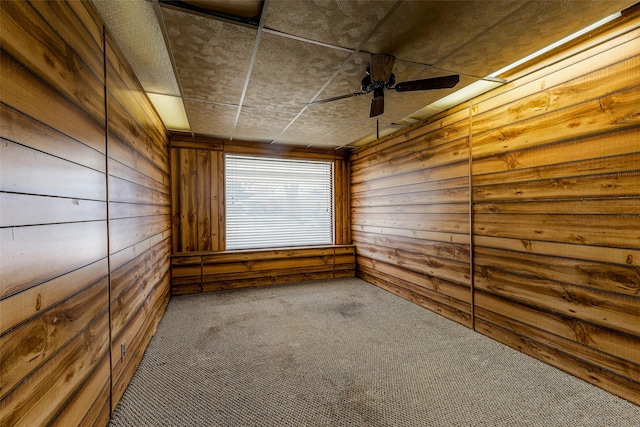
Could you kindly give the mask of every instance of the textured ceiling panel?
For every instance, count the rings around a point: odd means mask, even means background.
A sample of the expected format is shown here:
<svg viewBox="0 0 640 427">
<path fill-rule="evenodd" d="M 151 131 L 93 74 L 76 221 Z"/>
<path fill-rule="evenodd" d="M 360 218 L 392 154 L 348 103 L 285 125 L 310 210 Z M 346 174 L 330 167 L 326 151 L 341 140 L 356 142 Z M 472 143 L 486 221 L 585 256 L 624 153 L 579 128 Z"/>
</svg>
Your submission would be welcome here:
<svg viewBox="0 0 640 427">
<path fill-rule="evenodd" d="M 286 1 L 282 0 L 270 3 L 265 26 L 270 29 L 321 42 L 352 49 L 356 48 L 395 4 L 397 0 L 379 0 L 375 1 L 367 0 L 330 0 Z"/>
<path fill-rule="evenodd" d="M 141 1 L 135 1 L 91 0 L 101 17 L 140 81 L 145 91 L 149 92 L 177 96 L 181 95 L 173 72 L 172 66 L 156 16 L 151 2 Z"/>
<path fill-rule="evenodd" d="M 262 35 L 256 59 L 244 103 L 247 106 L 299 111 L 307 104 L 348 57 L 349 53 L 267 33 Z"/>
<path fill-rule="evenodd" d="M 209 18 L 162 7 L 162 14 L 170 42 L 170 47 L 174 57 L 180 83 L 185 97 L 235 104 L 239 103 L 247 74 L 257 30 Z"/>
<path fill-rule="evenodd" d="M 147 91 L 182 96 L 193 132 L 238 140 L 263 141 L 286 144 L 321 146 L 358 145 L 375 135 L 377 120 L 368 118 L 371 93 L 311 106 L 309 102 L 360 92 L 370 53 L 388 53 L 398 57 L 393 70 L 397 82 L 460 73 L 460 82 L 455 88 L 418 92 L 385 92 L 385 113 L 378 117 L 381 136 L 393 128 L 392 123 L 413 123 L 412 117 L 426 117 L 446 107 L 441 105 L 424 108 L 513 62 L 613 13 L 633 5 L 637 0 L 473 0 L 465 1 L 379 0 L 187 0 L 192 5 L 254 20 L 260 10 L 265 31 L 252 23 L 240 24 L 183 8 L 174 0 L 171 5 L 149 0 L 93 0 L 114 39 L 129 61 Z M 175 69 L 178 75 L 171 84 L 164 80 Z"/>
<path fill-rule="evenodd" d="M 240 115 L 236 129 L 233 135 L 234 139 L 242 140 L 270 142 L 274 139 L 279 136 L 282 131 L 295 117 L 296 113 L 244 107 Z"/>
<path fill-rule="evenodd" d="M 184 2 L 201 9 L 216 12 L 222 14 L 245 19 L 258 17 L 262 11 L 263 0 L 183 0 Z"/>
<path fill-rule="evenodd" d="M 426 64 L 432 64 L 448 55 L 519 7 L 525 1 L 521 0 L 505 0 L 501 1 L 407 1 L 402 3 L 376 33 L 366 43 L 363 50 L 373 53 L 385 53 L 394 55 L 399 58 Z"/>
<path fill-rule="evenodd" d="M 237 111 L 237 107 L 217 104 L 193 100 L 185 100 L 185 106 L 191 127 L 191 131 L 195 133 L 210 135 L 218 137 L 226 138 L 230 137 L 233 131 Z"/>
<path fill-rule="evenodd" d="M 633 2 L 616 0 L 577 0 L 555 1 L 537 0 L 526 4 L 500 22 L 497 26 L 488 29 L 462 48 L 435 65 L 445 69 L 455 70 L 482 77 L 490 74 L 509 64 L 534 52 L 623 8 Z"/>
<path fill-rule="evenodd" d="M 376 118 L 371 119 L 366 119 L 359 121 L 344 123 L 340 123 L 336 124 L 330 133 L 329 133 L 315 142 L 314 145 L 319 146 L 341 147 L 349 144 L 365 135 L 375 134 L 376 130 Z"/>
</svg>

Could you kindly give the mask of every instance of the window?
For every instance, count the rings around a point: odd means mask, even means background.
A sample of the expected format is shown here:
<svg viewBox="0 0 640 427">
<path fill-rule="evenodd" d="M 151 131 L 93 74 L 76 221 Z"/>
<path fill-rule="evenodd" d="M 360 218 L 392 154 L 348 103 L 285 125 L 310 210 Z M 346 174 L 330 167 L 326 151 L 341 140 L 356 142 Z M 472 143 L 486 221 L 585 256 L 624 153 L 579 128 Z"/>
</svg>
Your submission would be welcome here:
<svg viewBox="0 0 640 427">
<path fill-rule="evenodd" d="M 333 197 L 332 162 L 265 158 L 234 155 L 226 154 L 225 160 L 226 238 L 226 249 L 242 249 L 333 244 Z"/>
</svg>

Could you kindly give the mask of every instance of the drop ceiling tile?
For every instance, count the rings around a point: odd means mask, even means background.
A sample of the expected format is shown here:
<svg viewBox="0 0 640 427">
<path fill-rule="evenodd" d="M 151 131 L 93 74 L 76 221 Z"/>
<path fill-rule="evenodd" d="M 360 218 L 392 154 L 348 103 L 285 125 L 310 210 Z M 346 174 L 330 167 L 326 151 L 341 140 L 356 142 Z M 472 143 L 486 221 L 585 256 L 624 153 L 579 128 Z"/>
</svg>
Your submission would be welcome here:
<svg viewBox="0 0 640 427">
<path fill-rule="evenodd" d="M 424 64 L 432 64 L 447 56 L 515 10 L 525 2 L 524 0 L 503 0 L 499 1 L 407 1 L 402 3 L 374 35 L 364 45 L 363 50 L 373 53 L 385 53 L 394 55 L 399 58 Z"/>
<path fill-rule="evenodd" d="M 263 6 L 264 0 L 184 0 L 182 1 L 198 8 L 238 18 L 244 19 L 259 18 Z"/>
<path fill-rule="evenodd" d="M 348 57 L 349 53 L 272 34 L 264 33 L 261 38 L 257 55 L 244 102 L 245 106 L 270 108 L 293 111 L 299 111 L 307 104 Z"/>
<path fill-rule="evenodd" d="M 185 100 L 185 107 L 191 128 L 191 131 L 198 134 L 205 134 L 223 138 L 229 138 L 233 130 L 238 107 L 194 100 Z"/>
<path fill-rule="evenodd" d="M 278 137 L 295 117 L 296 113 L 244 107 L 241 112 L 233 137 L 236 140 L 269 142 Z"/>
<path fill-rule="evenodd" d="M 273 1 L 269 4 L 265 26 L 270 29 L 297 36 L 351 49 L 355 49 L 375 27 L 393 6 L 397 0 L 351 0 L 347 1 L 335 0 L 312 0 L 308 1 Z"/>
<path fill-rule="evenodd" d="M 328 146 L 339 147 L 346 146 L 367 135 L 375 135 L 376 131 L 376 123 L 374 118 L 360 121 L 340 123 L 335 125 L 333 130 L 322 138 L 317 141 L 314 145 L 319 146 Z"/>
<path fill-rule="evenodd" d="M 164 39 L 151 2 L 115 2 L 111 0 L 91 0 L 93 4 L 104 21 L 111 34 L 131 66 L 143 87 L 148 92 L 176 96 L 180 95 L 179 90 Z"/>
<path fill-rule="evenodd" d="M 257 31 L 252 28 L 220 21 L 212 18 L 162 7 L 162 14 L 171 48 L 176 65 L 179 80 L 185 97 L 212 101 L 223 103 L 239 104 L 251 57 Z"/>
<path fill-rule="evenodd" d="M 461 70 L 468 74 L 483 77 L 579 30 L 633 3 L 626 0 L 583 0 L 579 2 L 538 0 L 529 2 L 501 21 L 498 25 L 488 29 L 452 55 L 436 63 L 438 67 L 451 70 Z"/>
</svg>

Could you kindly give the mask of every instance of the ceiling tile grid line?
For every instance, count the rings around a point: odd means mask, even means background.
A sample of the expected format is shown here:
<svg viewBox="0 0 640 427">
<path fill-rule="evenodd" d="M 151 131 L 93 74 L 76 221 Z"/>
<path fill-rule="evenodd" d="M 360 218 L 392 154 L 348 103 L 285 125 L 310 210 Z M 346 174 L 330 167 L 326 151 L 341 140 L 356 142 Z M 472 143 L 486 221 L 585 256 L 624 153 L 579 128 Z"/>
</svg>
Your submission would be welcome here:
<svg viewBox="0 0 640 427">
<path fill-rule="evenodd" d="M 282 136 L 291 126 L 304 112 L 308 108 L 308 104 L 316 100 L 321 93 L 328 87 L 331 82 L 349 62 L 359 51 L 369 38 L 376 32 L 401 4 L 403 0 L 398 0 L 387 12 L 386 14 L 376 25 L 360 42 L 354 50 L 335 71 L 333 74 L 308 102 L 296 116 L 282 131 L 278 137 Z M 272 144 L 276 142 L 278 138 L 271 141 Z M 308 148 L 314 144 L 307 144 Z M 324 135 L 330 134 L 330 130 Z"/>
<path fill-rule="evenodd" d="M 236 115 L 233 126 L 233 130 L 229 139 L 232 140 L 236 131 L 239 119 L 244 103 L 244 101 L 257 55 L 264 25 L 270 2 L 270 0 L 265 0 L 263 4 L 260 20 L 257 30 L 250 61 L 241 96 L 239 101 Z"/>
</svg>

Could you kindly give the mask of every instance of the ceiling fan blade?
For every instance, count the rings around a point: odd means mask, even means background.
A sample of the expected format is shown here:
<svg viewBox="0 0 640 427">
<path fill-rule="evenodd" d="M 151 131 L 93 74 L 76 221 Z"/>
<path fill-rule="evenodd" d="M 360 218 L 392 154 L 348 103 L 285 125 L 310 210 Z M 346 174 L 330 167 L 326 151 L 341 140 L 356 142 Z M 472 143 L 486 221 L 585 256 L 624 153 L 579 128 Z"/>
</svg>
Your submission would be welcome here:
<svg viewBox="0 0 640 427">
<path fill-rule="evenodd" d="M 377 96 L 372 98 L 370 106 L 370 118 L 375 117 L 384 113 L 384 97 L 382 96 Z"/>
<path fill-rule="evenodd" d="M 347 98 L 359 96 L 370 92 L 354 92 L 356 93 L 347 94 L 330 98 L 325 99 L 311 102 L 306 105 L 308 106 L 312 106 L 329 102 Z"/>
<path fill-rule="evenodd" d="M 459 75 L 449 75 L 451 76 L 446 76 L 426 79 L 402 82 L 397 84 L 394 88 L 394 90 L 399 92 L 414 91 L 429 90 L 433 89 L 450 88 L 454 87 L 459 81 Z"/>
<path fill-rule="evenodd" d="M 392 69 L 395 62 L 395 56 L 384 54 L 372 54 L 370 57 L 370 74 L 372 82 L 382 83 L 387 82 L 391 74 Z"/>
</svg>

